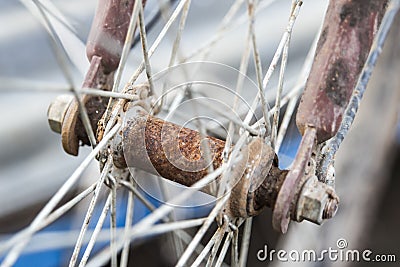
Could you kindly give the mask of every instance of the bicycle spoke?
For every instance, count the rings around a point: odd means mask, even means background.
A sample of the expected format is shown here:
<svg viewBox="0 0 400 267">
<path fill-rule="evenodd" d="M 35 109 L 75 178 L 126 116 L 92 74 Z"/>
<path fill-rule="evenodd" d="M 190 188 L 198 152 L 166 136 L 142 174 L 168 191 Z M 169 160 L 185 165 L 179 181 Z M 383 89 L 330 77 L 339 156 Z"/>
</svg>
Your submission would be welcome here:
<svg viewBox="0 0 400 267">
<path fill-rule="evenodd" d="M 174 21 L 175 21 L 178 16 L 184 7 L 185 3 L 189 0 L 181 0 L 174 11 L 156 39 L 153 44 L 148 51 L 148 58 L 151 58 L 155 51 L 159 45 Z M 137 79 L 144 69 L 145 67 L 145 63 L 146 62 L 142 61 L 139 67 L 132 76 L 129 81 L 128 84 L 133 85 Z"/>
<path fill-rule="evenodd" d="M 223 207 L 225 203 L 229 198 L 229 194 L 228 194 L 219 200 L 213 209 L 210 213 L 207 219 L 194 237 L 190 244 L 188 246 L 176 265 L 177 267 L 180 266 L 185 266 L 189 258 L 192 254 L 195 248 L 211 225 L 215 218 Z"/>
<path fill-rule="evenodd" d="M 120 181 L 120 184 L 124 186 L 132 192 L 146 207 L 147 208 L 151 211 L 155 210 L 156 208 L 151 202 L 147 200 L 145 196 L 144 197 L 137 188 L 130 183 L 125 181 Z"/>
<path fill-rule="evenodd" d="M 225 231 L 225 229 L 221 227 L 219 227 L 215 232 L 211 239 L 209 241 L 199 255 L 195 260 L 191 266 L 192 267 L 196 267 L 200 265 L 206 256 L 214 245 L 216 241 L 222 239 Z"/>
<path fill-rule="evenodd" d="M 59 218 L 71 209 L 95 190 L 96 184 L 95 183 L 62 206 L 51 213 L 49 215 L 46 219 L 42 221 L 42 223 L 30 231 L 31 230 L 27 228 L 21 231 L 16 234 L 11 238 L 0 245 L 0 254 L 8 249 L 17 243 L 21 242 L 32 234 L 32 232 L 36 232 L 40 230 L 49 225 Z"/>
<path fill-rule="evenodd" d="M 239 260 L 239 266 L 246 266 L 248 251 L 249 246 L 250 242 L 250 238 L 252 226 L 252 218 L 249 218 L 245 220 L 245 224 L 244 227 L 242 240 L 241 245 Z"/>
<path fill-rule="evenodd" d="M 127 237 L 131 229 L 133 220 L 132 221 L 133 216 L 134 204 L 134 200 L 133 193 L 129 191 L 128 193 L 128 197 L 126 211 L 124 235 L 125 242 L 122 251 L 120 259 L 120 267 L 125 267 L 128 265 L 128 261 L 130 246 L 130 241 Z"/>
<path fill-rule="evenodd" d="M 236 267 L 240 265 L 238 265 L 239 261 L 239 257 L 238 253 L 239 247 L 238 249 L 239 235 L 239 229 L 237 229 L 233 231 L 232 243 L 231 248 L 231 266 Z"/>
<path fill-rule="evenodd" d="M 110 229 L 111 245 L 110 243 L 111 251 L 111 267 L 117 267 L 117 257 L 116 238 L 116 230 L 117 224 L 116 220 L 117 216 L 117 206 L 116 201 L 117 203 L 117 197 L 116 184 L 113 184 L 111 190 L 111 208 L 110 225 L 111 225 Z"/>
<path fill-rule="evenodd" d="M 278 131 L 279 116 L 281 107 L 281 97 L 283 89 L 284 77 L 286 69 L 289 47 L 291 36 L 291 30 L 289 33 L 288 39 L 284 45 L 282 58 L 281 61 L 281 66 L 279 74 L 278 87 L 278 89 L 276 94 L 275 105 L 275 111 L 273 115 L 272 127 L 270 128 L 272 129 L 271 134 L 271 143 L 273 148 L 277 147 L 276 146 L 277 131 Z M 292 14 L 297 4 L 298 0 L 292 0 L 292 7 L 290 13 Z"/>
<path fill-rule="evenodd" d="M 219 256 L 215 265 L 215 267 L 217 267 L 221 266 L 225 257 L 231 242 L 233 236 L 233 232 L 230 232 L 226 237 L 224 244 L 222 248 Z"/>
<path fill-rule="evenodd" d="M 119 87 L 123 71 L 125 67 L 126 63 L 132 43 L 134 33 L 136 25 L 136 22 L 138 18 L 141 4 L 141 1 L 135 1 L 133 8 L 131 17 L 129 23 L 129 25 L 124 44 L 121 55 L 120 61 L 118 67 L 116 71 L 115 77 L 112 89 L 112 92 L 117 92 Z"/>
<path fill-rule="evenodd" d="M 183 220 L 175 222 L 166 223 L 155 225 L 146 231 L 144 232 L 137 231 L 132 228 L 130 232 L 129 239 L 134 239 L 163 234 L 173 231 L 182 230 L 182 229 L 195 227 L 201 225 L 205 222 L 206 218 L 199 218 L 201 219 Z M 88 262 L 87 266 L 101 266 L 105 264 L 108 260 L 110 256 L 110 249 L 106 247 L 106 249 L 102 251 L 97 255 L 89 262 Z"/>
<path fill-rule="evenodd" d="M 158 208 L 154 210 L 151 214 L 144 218 L 134 226 L 131 230 L 133 236 L 138 233 L 144 234 L 151 230 L 155 226 L 152 226 L 175 208 L 168 204 L 163 204 Z M 210 182 L 220 175 L 227 167 L 220 167 L 213 172 L 205 176 L 205 177 L 194 184 L 186 190 L 171 200 L 170 203 L 174 203 L 176 205 L 181 203 L 192 196 L 193 192 L 195 192 L 204 187 Z M 105 252 L 104 254 L 99 255 L 95 261 L 98 267 L 99 266 L 105 263 L 109 258 L 109 253 Z M 118 242 L 118 249 L 123 247 L 123 242 Z"/>
<path fill-rule="evenodd" d="M 25 92 L 40 93 L 71 93 L 71 88 L 67 85 L 58 84 L 45 82 L 41 81 L 28 80 L 16 79 L 0 77 L 0 92 L 27 93 Z M 139 100 L 138 96 L 126 93 L 122 93 L 100 90 L 102 89 L 90 88 L 76 88 L 75 91 L 79 94 L 83 94 L 99 96 L 104 97 L 110 97 L 118 99 L 124 99 L 132 101 Z"/>
<path fill-rule="evenodd" d="M 283 118 L 279 128 L 277 135 L 275 146 L 275 152 L 278 153 L 281 145 L 292 117 L 297 104 L 297 101 L 300 96 L 300 91 L 295 90 L 297 91 L 289 101 Z M 307 55 L 300 73 L 297 83 L 295 87 L 300 88 L 304 88 L 311 68 L 319 37 L 321 31 L 320 29 L 315 38 Z M 275 105 L 274 110 L 275 108 L 275 114 L 278 109 L 278 107 L 283 103 L 280 101 L 279 105 Z"/>
<path fill-rule="evenodd" d="M 50 31 L 48 24 L 44 19 L 39 8 L 46 14 L 46 16 L 55 30 L 55 32 L 62 43 L 62 46 L 68 55 L 68 57 L 81 74 L 84 74 L 89 66 L 85 53 L 85 44 L 81 41 L 76 32 L 72 24 L 68 22 L 68 21 L 59 9 L 54 5 L 52 1 L 48 0 L 37 0 L 33 1 L 29 0 L 19 0 L 33 16 L 38 19 L 40 23 L 41 23 L 49 33 Z"/>
<path fill-rule="evenodd" d="M 290 36 L 290 34 L 293 28 L 295 21 L 300 10 L 300 7 L 302 2 L 298 1 L 293 12 L 291 14 L 286 30 L 281 38 L 280 42 L 277 49 L 276 50 L 272 60 L 266 73 L 263 80 L 262 88 L 265 92 L 267 86 L 279 60 L 281 57 L 284 47 Z M 252 106 L 253 111 L 256 107 L 258 103 L 259 98 L 257 97 L 253 103 Z M 246 117 L 245 121 L 249 121 L 251 117 L 250 111 Z M 263 122 L 267 125 L 270 123 L 266 122 L 264 118 Z M 267 119 L 269 120 L 269 115 Z"/>
<path fill-rule="evenodd" d="M 261 101 L 261 108 L 264 119 L 266 130 L 265 135 L 269 135 L 271 132 L 271 128 L 268 117 L 268 106 L 262 82 L 262 70 L 260 57 L 258 48 L 256 40 L 256 36 L 254 30 L 254 11 L 256 7 L 256 2 L 253 0 L 247 0 L 248 4 L 249 26 L 249 31 L 251 38 L 253 52 L 253 56 L 255 65 L 257 82 L 258 86 L 258 95 Z M 247 121 L 250 119 L 252 114 L 249 111 L 248 116 L 250 116 L 244 120 Z"/>
<path fill-rule="evenodd" d="M 37 0 L 34 0 L 35 4 L 37 4 L 38 8 L 49 30 L 49 32 L 51 43 L 57 62 L 59 65 L 70 88 L 74 95 L 77 102 L 78 102 L 78 106 L 81 117 L 82 122 L 90 142 L 91 146 L 94 147 L 97 143 L 88 114 L 82 101 L 79 95 L 76 91 L 72 77 L 72 75 L 69 70 L 67 62 L 68 56 L 62 49 L 62 45 L 61 41 L 55 31 L 54 27 L 50 22 L 48 18 L 41 7 L 37 3 Z"/>
<path fill-rule="evenodd" d="M 152 75 L 151 66 L 149 61 L 149 57 L 147 43 L 147 37 L 144 22 L 143 8 L 142 5 L 140 5 L 138 26 L 140 30 L 140 35 L 141 39 L 143 56 L 145 65 L 145 67 L 147 78 L 149 85 L 150 94 L 153 95 L 154 93 L 154 87 L 152 79 Z"/>
<path fill-rule="evenodd" d="M 131 183 L 129 183 L 125 181 L 120 181 L 120 184 L 124 186 L 138 198 L 146 207 L 147 208 L 152 212 L 157 209 L 156 208 L 156 207 L 147 200 L 145 196 L 144 197 L 137 188 Z M 185 242 L 185 243 L 189 243 L 189 241 L 191 238 L 188 234 L 182 231 L 177 231 L 174 235 L 175 238 L 175 234 L 181 240 Z M 171 221 L 171 217 L 165 217 L 160 219 L 166 223 Z M 173 211 L 174 210 L 170 211 L 173 212 Z M 129 240 L 126 241 L 129 242 Z"/>
<path fill-rule="evenodd" d="M 226 228 L 225 226 L 224 226 L 219 228 L 222 230 L 218 236 L 217 236 L 213 246 L 209 257 L 206 264 L 206 267 L 211 267 L 214 261 L 221 244 L 224 237 L 225 236 Z"/>
<path fill-rule="evenodd" d="M 2 263 L 2 266 L 10 266 L 14 264 L 18 257 L 21 252 L 28 242 L 31 237 L 37 230 L 35 230 L 41 223 L 50 213 L 77 181 L 82 173 L 86 168 L 92 160 L 107 143 L 115 134 L 120 128 L 120 124 L 117 124 L 108 134 L 104 136 L 103 140 L 99 143 L 83 161 L 81 164 L 69 178 L 55 194 L 51 199 L 39 213 L 27 229 L 31 232 L 27 235 L 25 240 L 18 244 L 13 247 L 6 257 Z"/>
<path fill-rule="evenodd" d="M 251 45 L 251 35 L 248 31 L 245 44 L 245 48 L 242 54 L 239 71 L 236 84 L 235 93 L 232 109 L 236 110 L 237 108 L 239 97 L 243 87 L 245 76 L 247 72 L 249 62 Z M 234 121 L 229 118 L 226 119 L 229 119 L 228 132 L 226 137 L 226 141 L 223 154 L 224 160 L 226 163 L 228 160 L 228 156 L 230 148 L 232 144 L 232 139 L 234 132 Z M 242 121 L 241 122 L 241 127 L 245 129 L 254 134 L 253 132 L 249 131 L 249 125 Z M 239 1 L 235 2 L 238 3 Z"/>
<path fill-rule="evenodd" d="M 108 196 L 105 204 L 102 211 L 97 223 L 93 232 L 90 240 L 86 248 L 81 260 L 79 264 L 79 267 L 81 267 L 85 266 L 92 250 L 97 239 L 99 233 L 101 229 L 106 218 L 108 212 L 110 208 L 110 202 L 112 202 L 112 192 L 110 192 Z M 113 236 L 111 236 L 111 245 L 113 241 Z M 110 228 L 110 231 L 112 231 L 112 228 Z"/>
<path fill-rule="evenodd" d="M 177 32 L 173 45 L 169 63 L 168 66 L 168 72 L 174 64 L 175 62 L 183 31 L 186 24 L 187 15 L 191 4 L 191 0 L 190 0 L 188 1 L 187 1 L 182 12 L 181 18 Z M 162 108 L 166 91 L 166 82 L 164 82 L 162 89 L 161 97 L 159 107 Z"/>
<path fill-rule="evenodd" d="M 90 203 L 83 221 L 80 233 L 77 239 L 77 241 L 72 254 L 69 265 L 71 267 L 75 266 L 82 245 L 83 239 L 87 229 L 88 229 L 90 220 L 91 220 L 94 210 L 96 204 L 100 193 L 100 191 L 103 185 L 112 163 L 110 157 L 101 173 L 101 174 L 96 186 L 96 189 Z"/>
</svg>

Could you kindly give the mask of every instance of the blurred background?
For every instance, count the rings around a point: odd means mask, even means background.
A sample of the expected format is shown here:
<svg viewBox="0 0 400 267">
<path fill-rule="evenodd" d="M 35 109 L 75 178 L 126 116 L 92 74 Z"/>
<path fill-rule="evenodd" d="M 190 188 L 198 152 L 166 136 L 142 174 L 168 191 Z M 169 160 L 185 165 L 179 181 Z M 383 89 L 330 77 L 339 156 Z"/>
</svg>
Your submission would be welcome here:
<svg viewBox="0 0 400 267">
<path fill-rule="evenodd" d="M 270 249 L 301 250 L 314 248 L 320 250 L 335 246 L 339 238 L 347 239 L 350 248 L 369 249 L 375 253 L 395 254 L 400 262 L 400 232 L 398 228 L 400 217 L 396 199 L 400 191 L 400 172 L 399 81 L 395 73 L 399 72 L 400 33 L 397 26 L 391 34 L 392 41 L 386 46 L 370 85 L 353 128 L 340 149 L 336 164 L 337 190 L 342 202 L 337 217 L 320 227 L 305 222 L 301 224 L 292 223 L 289 233 L 282 236 L 272 230 L 270 209 L 255 218 L 253 232 L 248 259 L 248 266 L 278 266 L 289 263 L 275 262 L 260 262 L 255 254 L 267 244 Z M 65 87 L 65 79 L 55 60 L 46 31 L 20 1 L 2 0 L 0 4 L 0 110 L 2 124 L 0 131 L 0 242 L 29 224 L 37 213 L 89 152 L 89 148 L 81 148 L 79 157 L 70 157 L 62 149 L 60 136 L 51 132 L 47 124 L 47 109 L 49 104 Z M 304 1 L 292 35 L 284 92 L 290 90 L 298 76 L 307 53 L 319 29 L 328 1 Z M 219 23 L 233 1 L 194 0 L 192 4 L 181 47 L 182 55 L 189 55 L 209 39 L 217 31 Z M 265 1 L 259 3 L 268 7 L 257 13 L 256 30 L 264 72 L 268 66 L 287 24 L 291 1 Z M 238 16 L 237 23 L 215 47 L 208 60 L 223 63 L 238 69 L 244 42 L 243 34 L 247 28 L 246 11 L 242 6 L 242 17 Z M 60 9 L 76 31 L 76 43 L 80 40 L 85 44 L 97 1 L 56 0 L 51 2 Z M 132 249 L 136 259 L 145 261 L 147 266 L 172 266 L 175 260 L 167 250 L 168 241 L 166 235 L 135 244 Z M 71 252 L 71 246 L 55 250 L 47 250 L 45 248 L 28 250 L 15 266 L 63 266 Z M 44 244 L 52 239 L 51 233 L 59 230 L 78 229 L 82 219 L 84 204 L 47 229 L 50 233 L 42 240 Z M 293 122 L 279 153 L 281 164 L 287 167 L 295 155 L 300 136 Z M 152 58 L 153 72 L 157 73 L 167 67 L 174 34 L 161 43 L 161 45 Z M 122 82 L 127 81 L 142 59 L 139 44 L 133 48 Z M 76 190 L 92 184 L 99 175 L 98 164 L 94 162 L 85 172 Z M 148 0 L 144 11 L 147 22 L 158 11 L 159 1 Z M 303 266 L 346 266 L 343 262 L 304 262 L 295 264 Z M 149 45 L 155 40 L 163 25 L 162 19 L 149 32 Z M 278 75 L 274 75 L 270 85 L 268 97 L 272 106 Z M 149 212 L 138 201 L 134 220 L 138 220 Z M 76 86 L 82 83 L 83 75 L 77 68 L 71 68 Z M 72 44 L 84 60 L 84 46 Z M 250 63 L 248 76 L 255 81 L 254 66 Z M 31 90 L 40 87 L 54 89 L 50 90 Z M 397 263 L 385 263 L 385 266 L 397 266 Z M 358 266 L 351 261 L 347 266 Z M 220 77 L 228 81 L 233 77 Z M 176 1 L 172 1 L 172 7 L 176 5 Z M 361 267 L 366 263 L 358 263 Z"/>
</svg>

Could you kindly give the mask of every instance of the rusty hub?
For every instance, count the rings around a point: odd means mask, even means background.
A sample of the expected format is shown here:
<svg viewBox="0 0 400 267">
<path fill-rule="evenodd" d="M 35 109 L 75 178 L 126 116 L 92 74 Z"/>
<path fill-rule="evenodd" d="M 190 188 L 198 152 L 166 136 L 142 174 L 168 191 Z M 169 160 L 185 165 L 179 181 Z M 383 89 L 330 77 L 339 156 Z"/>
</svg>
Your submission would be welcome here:
<svg viewBox="0 0 400 267">
<path fill-rule="evenodd" d="M 152 116 L 143 108 L 144 104 L 129 103 L 120 117 L 128 116 L 121 131 L 115 139 L 111 148 L 115 166 L 119 168 L 134 167 L 165 178 L 183 185 L 190 186 L 207 175 L 209 171 L 208 165 L 212 164 L 214 169 L 221 167 L 223 163 L 222 157 L 225 141 L 209 136 L 205 138 L 209 146 L 211 155 L 211 162 L 207 162 L 201 150 L 201 136 L 199 132 L 160 119 Z M 225 209 L 225 214 L 232 218 L 245 218 L 259 214 L 266 207 L 276 209 L 284 184 L 292 181 L 288 180 L 288 171 L 279 169 L 277 157 L 272 148 L 259 137 L 252 137 L 240 151 L 241 158 L 225 174 L 229 178 L 228 187 L 231 195 Z M 287 210 L 288 219 L 299 221 L 305 219 L 320 224 L 323 220 L 333 216 L 337 208 L 338 200 L 332 188 L 318 181 L 314 182 L 303 188 L 307 181 L 313 177 L 313 170 L 309 169 L 305 172 L 299 173 L 297 178 L 301 180 L 290 195 L 285 195 L 292 209 Z M 202 191 L 212 195 L 216 195 L 209 186 L 202 189 Z M 317 193 L 309 195 L 306 200 L 301 197 L 302 193 L 311 191 Z M 320 203 L 312 208 L 307 203 Z M 302 208 L 296 208 L 300 199 Z M 215 182 L 219 183 L 222 177 L 218 177 Z M 304 162 L 305 167 L 308 162 Z M 335 199 L 334 203 L 330 199 Z"/>
</svg>

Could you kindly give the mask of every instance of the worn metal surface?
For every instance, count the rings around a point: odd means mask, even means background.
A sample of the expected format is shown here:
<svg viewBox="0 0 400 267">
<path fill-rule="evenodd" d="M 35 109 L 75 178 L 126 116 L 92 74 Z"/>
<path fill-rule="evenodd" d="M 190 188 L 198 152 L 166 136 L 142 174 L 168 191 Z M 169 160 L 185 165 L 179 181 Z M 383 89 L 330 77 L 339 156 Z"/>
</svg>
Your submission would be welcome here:
<svg viewBox="0 0 400 267">
<path fill-rule="evenodd" d="M 183 185 L 190 186 L 208 174 L 209 170 L 208 165 L 212 163 L 214 169 L 221 167 L 223 161 L 222 154 L 225 145 L 225 141 L 207 136 L 202 140 L 199 132 L 156 118 L 145 113 L 141 107 L 135 106 L 129 110 L 131 117 L 127 120 L 123 129 L 112 147 L 114 164 L 119 168 L 134 167 L 160 176 Z M 288 171 L 278 169 L 277 158 L 273 149 L 260 138 L 253 138 L 248 144 L 244 145 L 240 152 L 239 160 L 225 174 L 228 180 L 231 196 L 225 208 L 225 214 L 231 217 L 247 217 L 257 215 L 266 207 L 276 208 L 276 202 L 279 195 L 282 191 L 282 185 L 292 189 L 285 197 L 284 201 L 296 209 L 301 216 L 296 216 L 296 212 L 290 213 L 291 219 L 300 221 L 304 219 L 316 222 L 311 215 L 307 214 L 312 212 L 320 214 L 321 220 L 332 217 L 338 206 L 328 203 L 335 195 L 333 189 L 318 181 L 316 188 L 308 188 L 307 192 L 311 191 L 318 195 L 326 197 L 320 207 L 315 206 L 315 210 L 310 210 L 310 206 L 304 205 L 297 207 L 297 203 L 301 193 L 303 183 L 309 178 L 311 172 L 305 172 L 307 159 L 302 164 L 303 169 L 297 173 L 296 179 L 303 178 L 301 183 L 292 179 L 287 182 Z M 302 153 L 311 154 L 311 147 L 309 142 L 313 142 L 315 135 L 314 128 L 303 146 Z M 210 151 L 211 161 L 207 162 L 201 150 L 201 141 L 206 141 Z M 212 195 L 216 195 L 209 187 L 205 187 L 202 191 Z M 215 182 L 219 183 L 222 177 L 218 177 Z M 294 187 L 288 187 L 289 182 Z M 281 195 L 278 201 L 283 201 Z"/>
<path fill-rule="evenodd" d="M 49 125 L 52 130 L 53 131 L 61 134 L 61 130 L 63 121 L 66 113 L 70 104 L 73 99 L 73 96 L 69 95 L 60 95 L 55 99 L 53 100 L 48 109 L 47 116 Z"/>
<path fill-rule="evenodd" d="M 135 0 L 100 0 L 98 3 L 95 16 L 92 25 L 88 38 L 86 47 L 87 49 L 87 55 L 90 62 L 93 56 L 98 56 L 102 58 L 102 63 L 105 73 L 109 73 L 115 71 L 118 67 L 129 24 L 130 19 Z"/>
<path fill-rule="evenodd" d="M 348 104 L 351 95 L 365 62 L 387 6 L 388 0 L 375 0 L 369 1 L 353 0 L 330 1 L 326 15 L 321 35 L 318 44 L 315 58 L 297 113 L 296 122 L 300 132 L 304 133 L 306 127 L 310 125 L 316 128 L 318 144 L 325 141 L 333 136 L 337 131 L 342 120 L 343 114 Z"/>
<path fill-rule="evenodd" d="M 79 106 L 78 102 L 75 98 L 68 107 L 62 126 L 62 130 L 61 134 L 63 147 L 66 152 L 72 155 L 78 155 L 79 145 L 80 140 L 84 144 L 89 144 L 88 138 L 79 115 Z M 101 63 L 101 57 L 95 56 L 91 59 L 91 63 L 83 84 L 83 88 L 94 88 L 106 90 L 111 90 L 113 82 L 113 73 L 105 74 L 104 72 L 104 68 Z M 107 105 L 107 99 L 98 96 L 88 95 L 82 95 L 81 100 L 86 109 L 91 122 L 92 129 L 96 132 L 98 122 L 105 110 Z"/>
<path fill-rule="evenodd" d="M 272 167 L 275 154 L 271 146 L 265 144 L 263 138 L 254 138 L 250 143 L 243 148 L 241 152 L 242 156 L 239 162 L 235 163 L 233 177 L 231 176 L 229 172 L 227 174 L 234 184 L 231 191 L 231 196 L 227 204 L 226 213 L 231 217 L 244 217 L 254 216 L 260 213 L 265 206 L 257 205 L 257 197 L 268 198 L 268 194 L 265 193 L 274 190 L 273 183 L 274 179 L 271 181 L 266 181 L 269 173 Z M 264 184 L 264 188 L 260 186 Z"/>
<path fill-rule="evenodd" d="M 138 109 L 135 117 L 129 119 L 121 132 L 123 141 L 118 139 L 113 148 L 114 163 L 118 168 L 133 167 L 138 168 L 163 177 L 183 185 L 190 186 L 208 174 L 209 170 L 208 165 L 212 164 L 214 169 L 220 168 L 223 161 L 222 155 L 225 145 L 225 141 L 209 136 L 202 140 L 199 132 L 150 116 Z M 286 171 L 279 170 L 273 162 L 276 157 L 273 149 L 258 138 L 255 138 L 242 148 L 240 160 L 234 164 L 233 170 L 227 172 L 228 182 L 231 187 L 231 198 L 227 206 L 227 213 L 234 217 L 246 217 L 256 215 L 265 207 L 274 203 L 274 199 L 285 176 Z M 201 150 L 201 142 L 208 142 L 212 162 L 207 162 Z M 208 186 L 203 191 L 212 195 L 213 193 Z M 216 182 L 220 181 L 221 177 L 217 177 Z M 273 175 L 269 175 L 271 168 Z"/>
<path fill-rule="evenodd" d="M 318 181 L 317 177 L 313 176 L 306 181 L 299 195 L 296 210 L 296 221 L 301 221 L 304 219 L 320 225 L 326 219 L 332 218 L 336 213 L 338 207 L 339 199 L 335 193 L 332 188 L 325 184 Z"/>
<path fill-rule="evenodd" d="M 100 0 L 98 4 L 86 46 L 87 50 L 87 56 L 90 62 L 90 66 L 85 78 L 83 85 L 84 88 L 93 88 L 107 90 L 111 90 L 113 85 L 114 73 L 118 66 L 121 56 L 123 47 L 128 29 L 134 3 L 134 0 Z M 78 103 L 75 99 L 71 104 L 66 114 L 62 129 L 62 142 L 64 150 L 68 153 L 74 155 L 78 155 L 79 144 L 89 144 L 89 140 L 79 117 L 79 108 Z M 92 129 L 96 132 L 98 122 L 105 110 L 107 105 L 107 99 L 96 96 L 83 95 L 81 101 L 86 108 L 92 125 Z"/>
</svg>

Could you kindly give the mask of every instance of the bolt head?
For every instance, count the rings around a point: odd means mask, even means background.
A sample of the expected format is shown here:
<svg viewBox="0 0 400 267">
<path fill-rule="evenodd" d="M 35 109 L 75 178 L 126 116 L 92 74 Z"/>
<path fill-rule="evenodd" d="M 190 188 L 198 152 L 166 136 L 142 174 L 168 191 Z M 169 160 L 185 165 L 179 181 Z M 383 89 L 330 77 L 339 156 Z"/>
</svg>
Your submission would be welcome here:
<svg viewBox="0 0 400 267">
<path fill-rule="evenodd" d="M 304 198 L 302 213 L 302 217 L 307 220 L 320 225 L 323 221 L 323 211 L 328 201 L 327 195 L 321 192 L 317 192 L 320 190 L 314 190 L 303 196 L 305 197 Z"/>
<path fill-rule="evenodd" d="M 73 95 L 58 95 L 49 106 L 47 114 L 48 120 L 49 125 L 52 131 L 56 132 L 61 134 L 62 124 L 67 111 L 69 106 L 73 99 Z"/>
</svg>

